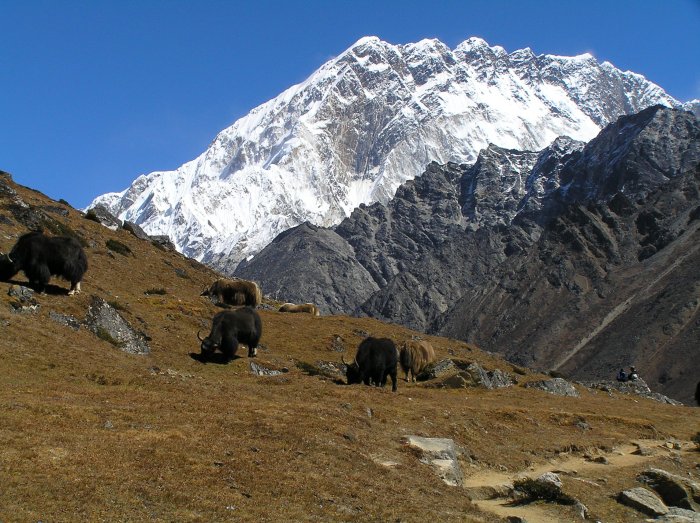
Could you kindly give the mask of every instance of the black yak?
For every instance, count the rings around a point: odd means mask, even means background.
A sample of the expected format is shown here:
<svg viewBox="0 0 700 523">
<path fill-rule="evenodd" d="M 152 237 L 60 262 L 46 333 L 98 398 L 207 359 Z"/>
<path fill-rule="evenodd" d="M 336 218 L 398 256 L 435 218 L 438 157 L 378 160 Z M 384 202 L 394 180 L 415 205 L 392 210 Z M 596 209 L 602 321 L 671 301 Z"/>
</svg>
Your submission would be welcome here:
<svg viewBox="0 0 700 523">
<path fill-rule="evenodd" d="M 362 382 L 366 385 L 370 385 L 371 380 L 375 386 L 383 387 L 386 383 L 388 375 L 392 380 L 392 391 L 397 392 L 397 368 L 398 352 L 392 339 L 368 337 L 360 343 L 354 361 L 348 365 L 341 356 L 341 360 L 347 365 L 347 381 L 349 385 Z"/>
<path fill-rule="evenodd" d="M 320 316 L 320 312 L 319 308 L 315 305 L 311 303 L 298 304 L 290 303 L 285 303 L 279 308 L 279 312 L 302 313 L 309 313 L 314 316 Z"/>
<path fill-rule="evenodd" d="M 13 277 L 18 271 L 23 271 L 30 282 L 36 286 L 38 291 L 43 292 L 52 275 L 61 277 L 69 281 L 71 285 L 68 295 L 72 295 L 81 292 L 80 284 L 83 277 L 88 268 L 88 263 L 86 255 L 80 244 L 75 238 L 67 236 L 49 237 L 40 232 L 30 232 L 21 236 L 14 246 L 9 254 L 0 256 L 0 279 L 6 281 Z"/>
<path fill-rule="evenodd" d="M 210 287 L 204 290 L 200 295 L 212 297 L 216 303 L 237 306 L 243 305 L 247 306 L 256 307 L 262 302 L 262 294 L 259 286 L 256 282 L 240 279 L 228 279 L 220 278 L 213 282 Z"/>
<path fill-rule="evenodd" d="M 262 323 L 259 314 L 253 309 L 249 307 L 244 307 L 239 309 L 223 311 L 215 315 L 212 321 L 212 327 L 209 336 L 203 339 L 198 331 L 197 335 L 201 343 L 201 351 L 200 358 L 203 362 L 219 348 L 227 364 L 233 358 L 240 342 L 248 346 L 248 357 L 255 357 L 258 343 L 262 334 Z"/>
<path fill-rule="evenodd" d="M 415 382 L 418 374 L 430 363 L 435 360 L 435 354 L 432 346 L 428 341 L 412 340 L 406 340 L 400 351 L 399 361 L 402 368 L 405 373 L 405 380 L 409 381 L 409 372 L 412 374 L 411 381 Z"/>
</svg>

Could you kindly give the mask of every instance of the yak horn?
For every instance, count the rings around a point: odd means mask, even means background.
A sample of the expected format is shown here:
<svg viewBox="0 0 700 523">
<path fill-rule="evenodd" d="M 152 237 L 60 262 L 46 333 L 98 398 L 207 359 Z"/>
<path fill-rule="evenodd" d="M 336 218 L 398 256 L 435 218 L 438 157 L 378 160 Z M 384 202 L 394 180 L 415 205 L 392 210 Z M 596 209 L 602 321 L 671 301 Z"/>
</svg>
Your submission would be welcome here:
<svg viewBox="0 0 700 523">
<path fill-rule="evenodd" d="M 341 355 L 341 359 L 342 363 L 346 365 L 346 366 L 348 365 L 346 361 L 345 362 L 344 357 L 345 356 Z"/>
<path fill-rule="evenodd" d="M 203 339 L 200 334 L 201 330 L 199 331 L 198 331 L 197 335 L 198 339 L 202 342 L 204 341 L 204 337 Z"/>
</svg>

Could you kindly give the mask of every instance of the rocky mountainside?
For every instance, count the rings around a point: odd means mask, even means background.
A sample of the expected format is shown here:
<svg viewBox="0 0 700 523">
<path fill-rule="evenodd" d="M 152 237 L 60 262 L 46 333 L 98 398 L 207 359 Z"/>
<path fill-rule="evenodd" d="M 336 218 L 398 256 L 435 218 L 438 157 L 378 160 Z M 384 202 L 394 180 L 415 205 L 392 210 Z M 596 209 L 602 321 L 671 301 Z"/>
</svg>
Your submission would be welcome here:
<svg viewBox="0 0 700 523">
<path fill-rule="evenodd" d="M 700 338 L 700 230 L 700 123 L 692 113 L 657 106 L 617 120 L 587 144 L 562 138 L 538 153 L 508 150 L 493 145 L 484 150 L 472 166 L 431 164 L 423 175 L 401 186 L 392 201 L 360 207 L 333 230 L 303 225 L 282 235 L 248 263 L 243 263 L 237 274 L 260 281 L 265 292 L 301 301 L 313 300 L 326 312 L 354 312 L 473 342 L 522 364 L 560 371 L 577 378 L 609 377 L 620 368 L 636 364 L 653 388 L 689 402 L 700 370 L 696 344 Z"/>
<path fill-rule="evenodd" d="M 587 141 L 620 115 L 634 113 L 655 103 L 674 107 L 678 102 L 638 74 L 622 71 L 587 54 L 574 57 L 535 55 L 529 48 L 510 52 L 472 37 L 452 50 L 435 39 L 404 45 L 392 45 L 373 37 L 364 38 L 312 74 L 305 82 L 294 86 L 220 132 L 203 154 L 175 171 L 156 172 L 137 178 L 127 190 L 98 197 L 92 205 L 101 203 L 121 219 L 139 224 L 149 235 L 169 235 L 180 252 L 231 273 L 239 261 L 257 253 L 280 232 L 306 221 L 322 227 L 337 224 L 362 203 L 387 202 L 401 184 L 421 174 L 430 161 L 472 163 L 490 143 L 509 149 L 540 150 L 561 135 Z"/>
<path fill-rule="evenodd" d="M 244 349 L 231 363 L 203 362 L 198 356 L 200 340 L 223 309 L 199 293 L 221 275 L 131 227 L 78 211 L 17 183 L 0 170 L 0 253 L 8 253 L 21 235 L 41 227 L 48 235 L 72 235 L 83 247 L 90 263 L 79 294 L 67 296 L 69 284 L 56 277 L 39 293 L 21 272 L 0 283 L 0 522 L 147 521 L 331 521 L 336 522 L 377 521 L 475 523 L 574 521 L 637 522 L 654 513 L 657 523 L 696 521 L 700 511 L 700 473 L 698 466 L 700 410 L 650 392 L 643 382 L 619 383 L 609 380 L 583 384 L 543 375 L 458 340 L 435 336 L 365 317 L 278 313 L 280 303 L 265 297 L 258 310 L 264 328 L 256 359 L 248 358 Z M 343 364 L 368 335 L 403 341 L 418 337 L 432 344 L 438 361 L 416 383 L 399 380 L 398 392 L 361 384 L 346 386 Z M 319 241 L 340 249 L 320 228 L 304 227 L 293 246 L 302 250 L 317 230 Z M 356 270 L 350 262 L 333 276 Z M 544 491 L 549 502 L 538 501 Z"/>
</svg>

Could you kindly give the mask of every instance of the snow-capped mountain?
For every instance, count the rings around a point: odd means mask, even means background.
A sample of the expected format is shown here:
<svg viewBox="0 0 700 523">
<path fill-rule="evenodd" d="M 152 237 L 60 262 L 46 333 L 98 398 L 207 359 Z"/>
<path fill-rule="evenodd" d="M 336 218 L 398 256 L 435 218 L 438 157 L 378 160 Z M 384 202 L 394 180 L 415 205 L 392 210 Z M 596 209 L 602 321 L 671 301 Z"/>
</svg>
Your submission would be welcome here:
<svg viewBox="0 0 700 523">
<path fill-rule="evenodd" d="M 168 234 L 181 252 L 231 273 L 239 261 L 257 253 L 280 232 L 305 221 L 324 226 L 337 224 L 361 203 L 386 202 L 403 182 L 421 174 L 430 161 L 468 163 L 475 161 L 480 150 L 491 144 L 510 149 L 540 150 L 562 135 L 587 142 L 619 115 L 633 113 L 656 103 L 676 107 L 679 103 L 639 74 L 620 71 L 608 62 L 599 63 L 591 54 L 569 57 L 535 54 L 528 48 L 509 53 L 478 38 L 470 38 L 452 50 L 436 39 L 396 46 L 367 36 L 313 73 L 305 82 L 294 86 L 221 131 L 204 154 L 174 171 L 156 172 L 138 177 L 126 191 L 98 196 L 91 205 L 102 204 L 119 217 L 139 224 L 150 234 Z"/>
</svg>

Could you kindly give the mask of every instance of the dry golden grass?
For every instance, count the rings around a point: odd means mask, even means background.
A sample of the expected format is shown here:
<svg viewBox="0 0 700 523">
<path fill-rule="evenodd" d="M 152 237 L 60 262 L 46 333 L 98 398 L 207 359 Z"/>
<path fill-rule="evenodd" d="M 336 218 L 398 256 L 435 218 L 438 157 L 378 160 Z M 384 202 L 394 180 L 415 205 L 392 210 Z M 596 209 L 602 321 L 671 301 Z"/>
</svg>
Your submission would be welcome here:
<svg viewBox="0 0 700 523">
<path fill-rule="evenodd" d="M 218 308 L 198 295 L 218 275 L 175 253 L 164 252 L 124 231 L 112 232 L 70 210 L 69 218 L 55 217 L 85 238 L 90 266 L 80 296 L 51 293 L 36 296 L 41 307 L 36 314 L 11 313 L 8 283 L 0 283 L 0 521 L 402 521 L 500 521 L 496 516 L 479 510 L 460 488 L 448 487 L 400 441 L 405 435 L 452 438 L 464 451 L 461 461 L 466 476 L 487 470 L 517 472 L 592 450 L 609 451 L 632 440 L 675 438 L 686 442 L 700 428 L 698 409 L 668 406 L 646 400 L 582 391 L 582 398 L 561 398 L 518 386 L 497 391 L 475 389 L 445 390 L 400 381 L 398 394 L 372 387 L 342 385 L 334 378 L 308 372 L 320 362 L 340 362 L 339 343 L 350 357 L 365 333 L 401 340 L 415 332 L 366 318 L 278 313 L 261 309 L 264 331 L 256 363 L 269 368 L 289 370 L 279 376 L 261 377 L 251 374 L 248 358 L 235 359 L 230 365 L 203 364 L 189 357 L 198 350 L 197 330 L 207 331 Z M 49 310 L 83 319 L 92 294 L 117 305 L 127 321 L 150 336 L 151 355 L 127 355 L 83 328 L 75 331 L 49 319 Z M 600 467 L 594 477 L 602 486 L 566 478 L 566 492 L 581 499 L 595 516 L 607 522 L 638 521 L 639 514 L 618 504 L 610 496 L 635 485 L 640 467 Z M 510 364 L 456 340 L 429 337 L 439 358 L 453 357 L 511 371 Z M 667 452 L 649 461 L 673 472 L 697 474 L 698 454 Z M 0 222 L 0 250 L 7 252 L 24 228 Z M 32 206 L 54 204 L 36 192 L 18 188 L 21 197 Z M 129 247 L 131 255 L 114 254 L 105 245 L 111 238 Z M 570 507 L 552 509 L 563 521 L 574 520 Z M 0 214 L 11 218 L 6 201 L 0 197 Z M 163 288 L 166 294 L 145 294 L 146 290 Z M 388 460 L 398 463 L 390 469 L 378 463 Z M 591 430 L 579 429 L 578 421 L 589 423 Z M 66 282 L 54 280 L 55 285 L 68 289 Z M 536 376 L 518 376 L 521 383 Z"/>
</svg>

